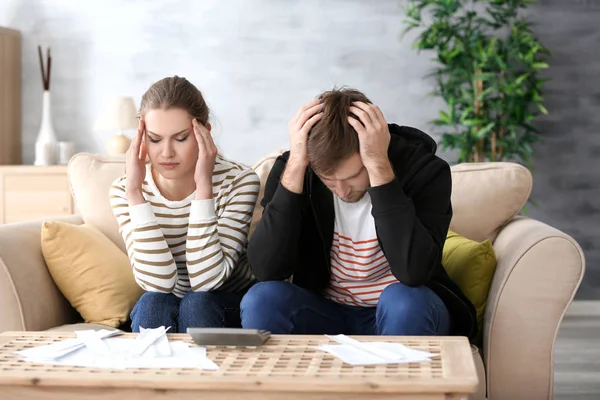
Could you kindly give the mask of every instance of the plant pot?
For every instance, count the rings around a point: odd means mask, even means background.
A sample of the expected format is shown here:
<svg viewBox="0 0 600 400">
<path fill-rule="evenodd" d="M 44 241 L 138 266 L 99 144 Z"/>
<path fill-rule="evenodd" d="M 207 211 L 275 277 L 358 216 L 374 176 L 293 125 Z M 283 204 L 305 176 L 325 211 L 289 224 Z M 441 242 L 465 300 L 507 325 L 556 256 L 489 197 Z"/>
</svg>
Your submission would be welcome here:
<svg viewBox="0 0 600 400">
<path fill-rule="evenodd" d="M 51 99 L 49 91 L 45 90 L 43 94 L 43 102 L 41 126 L 35 143 L 35 160 L 34 165 L 52 165 L 56 163 L 57 143 L 57 139 L 53 127 L 51 117 Z"/>
</svg>

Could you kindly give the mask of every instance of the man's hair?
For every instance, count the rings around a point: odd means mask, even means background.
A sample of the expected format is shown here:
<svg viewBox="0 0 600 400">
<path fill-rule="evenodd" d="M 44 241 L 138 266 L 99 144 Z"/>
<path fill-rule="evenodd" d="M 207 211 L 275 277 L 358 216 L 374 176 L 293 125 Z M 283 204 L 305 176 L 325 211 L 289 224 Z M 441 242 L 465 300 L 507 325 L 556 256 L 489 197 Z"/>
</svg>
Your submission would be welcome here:
<svg viewBox="0 0 600 400">
<path fill-rule="evenodd" d="M 356 131 L 347 121 L 347 117 L 351 115 L 349 109 L 353 102 L 358 101 L 368 103 L 372 103 L 365 95 L 357 90 L 349 88 L 334 89 L 318 95 L 323 103 L 323 115 L 310 131 L 308 141 L 308 157 L 312 168 L 316 173 L 326 175 L 331 174 L 341 162 L 359 151 L 359 140 Z"/>
</svg>

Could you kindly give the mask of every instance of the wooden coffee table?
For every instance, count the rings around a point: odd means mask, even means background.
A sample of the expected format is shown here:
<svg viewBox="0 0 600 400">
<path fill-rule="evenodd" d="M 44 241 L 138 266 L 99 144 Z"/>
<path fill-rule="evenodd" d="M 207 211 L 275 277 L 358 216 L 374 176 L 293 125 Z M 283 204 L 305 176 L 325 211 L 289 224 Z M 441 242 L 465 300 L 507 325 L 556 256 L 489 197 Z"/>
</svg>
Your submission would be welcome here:
<svg viewBox="0 0 600 400">
<path fill-rule="evenodd" d="M 477 389 L 478 379 L 470 347 L 466 337 L 394 337 L 352 336 L 362 341 L 392 341 L 436 354 L 432 361 L 410 364 L 394 364 L 371 366 L 352 366 L 314 347 L 333 341 L 323 336 L 275 335 L 262 347 L 207 347 L 207 356 L 221 367 L 216 372 L 193 369 L 144 369 L 110 370 L 23 362 L 15 351 L 75 337 L 73 332 L 39 332 L 6 332 L 0 335 L 0 397 L 14 399 L 93 399 L 144 400 L 159 399 L 262 400 L 277 399 L 318 400 L 341 399 L 363 400 L 404 399 L 465 399 Z M 187 334 L 168 334 L 170 340 L 182 340 L 193 343 Z M 136 334 L 127 333 L 123 337 L 131 337 Z"/>
</svg>

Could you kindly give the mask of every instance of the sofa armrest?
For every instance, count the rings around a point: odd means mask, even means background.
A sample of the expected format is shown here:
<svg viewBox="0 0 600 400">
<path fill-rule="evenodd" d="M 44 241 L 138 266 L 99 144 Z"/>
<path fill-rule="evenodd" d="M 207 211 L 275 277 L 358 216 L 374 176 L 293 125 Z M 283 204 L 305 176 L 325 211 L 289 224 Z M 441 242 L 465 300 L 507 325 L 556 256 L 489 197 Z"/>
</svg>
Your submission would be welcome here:
<svg viewBox="0 0 600 400">
<path fill-rule="evenodd" d="M 48 270 L 43 257 L 41 247 L 41 225 L 47 219 L 28 222 L 0 225 L 0 332 L 11 330 L 44 330 L 72 322 L 80 318 L 56 286 Z M 52 218 L 52 220 L 78 224 L 84 223 L 79 215 Z"/>
<path fill-rule="evenodd" d="M 554 344 L 561 321 L 583 278 L 585 267 L 585 259 L 582 250 L 576 241 L 566 234 L 544 223 L 525 217 L 514 217 L 499 233 L 494 243 L 498 264 L 491 286 L 486 308 L 483 347 L 487 376 L 488 399 L 553 399 L 553 366 Z"/>
</svg>

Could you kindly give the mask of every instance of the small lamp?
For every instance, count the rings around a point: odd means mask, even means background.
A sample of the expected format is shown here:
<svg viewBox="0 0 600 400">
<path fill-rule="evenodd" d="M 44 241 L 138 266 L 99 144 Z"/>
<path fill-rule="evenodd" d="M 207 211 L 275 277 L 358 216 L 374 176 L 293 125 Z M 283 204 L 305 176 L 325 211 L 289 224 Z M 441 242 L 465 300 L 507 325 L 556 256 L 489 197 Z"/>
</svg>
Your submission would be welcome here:
<svg viewBox="0 0 600 400">
<path fill-rule="evenodd" d="M 132 97 L 118 97 L 111 100 L 102 113 L 96 121 L 93 127 L 94 131 L 113 131 L 117 129 L 118 133 L 107 140 L 106 145 L 106 149 L 109 155 L 117 155 L 126 153 L 130 145 L 131 140 L 123 134 L 123 130 L 137 129 L 138 125 L 137 114 L 136 108 Z"/>
</svg>

